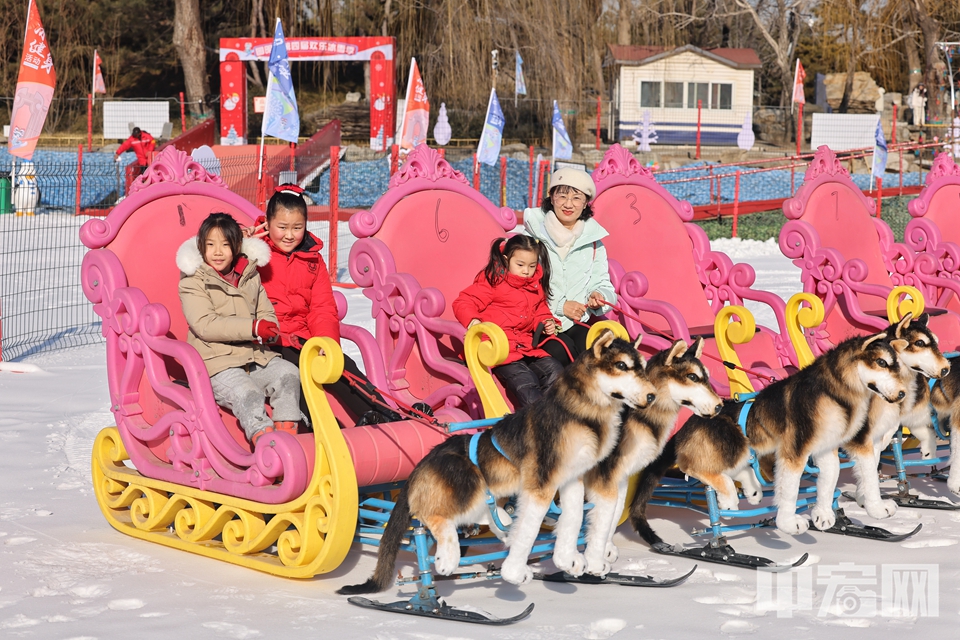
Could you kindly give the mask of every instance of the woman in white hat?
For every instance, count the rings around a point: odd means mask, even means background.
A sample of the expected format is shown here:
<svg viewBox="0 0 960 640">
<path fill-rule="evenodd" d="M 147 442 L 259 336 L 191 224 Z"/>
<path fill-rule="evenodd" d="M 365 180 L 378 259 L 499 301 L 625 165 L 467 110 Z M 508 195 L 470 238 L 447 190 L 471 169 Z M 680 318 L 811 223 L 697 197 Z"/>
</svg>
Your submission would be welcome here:
<svg viewBox="0 0 960 640">
<path fill-rule="evenodd" d="M 591 315 L 601 315 L 609 309 L 602 301 L 616 304 L 616 296 L 609 277 L 607 255 L 601 239 L 609 234 L 594 219 L 589 203 L 597 191 L 591 175 L 577 168 L 566 167 L 558 170 L 551 177 L 549 192 L 539 208 L 528 208 L 523 213 L 525 232 L 539 240 L 548 248 L 551 271 L 549 307 L 560 323 L 559 336 L 566 348 L 554 340 L 548 340 L 542 347 L 561 362 L 569 362 L 569 356 L 575 357 L 586 348 L 587 322 Z"/>
</svg>

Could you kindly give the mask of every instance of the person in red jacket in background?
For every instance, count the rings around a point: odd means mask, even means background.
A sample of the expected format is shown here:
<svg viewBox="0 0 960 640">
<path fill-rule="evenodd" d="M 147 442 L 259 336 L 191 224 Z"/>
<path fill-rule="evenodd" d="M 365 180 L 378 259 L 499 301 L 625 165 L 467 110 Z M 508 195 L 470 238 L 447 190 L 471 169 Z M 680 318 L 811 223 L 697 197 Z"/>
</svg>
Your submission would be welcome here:
<svg viewBox="0 0 960 640">
<path fill-rule="evenodd" d="M 523 235 L 516 235 L 506 240 L 499 238 L 494 241 L 486 268 L 478 274 L 473 284 L 462 291 L 452 306 L 456 318 L 468 328 L 480 322 L 491 322 L 498 325 L 505 333 L 509 343 L 509 355 L 503 364 L 493 368 L 493 372 L 507 390 L 513 394 L 518 409 L 536 401 L 562 371 L 562 364 L 533 342 L 538 326 L 542 324 L 544 333 L 549 336 L 556 334 L 557 324 L 550 311 L 546 301 L 549 295 L 550 265 L 546 248 L 534 237 Z"/>
<path fill-rule="evenodd" d="M 268 203 L 265 216 L 257 221 L 258 226 L 244 231 L 248 234 L 263 238 L 272 251 L 271 261 L 260 269 L 261 281 L 276 312 L 280 329 L 280 342 L 274 348 L 286 360 L 299 366 L 300 350 L 311 336 L 324 336 L 340 341 L 340 323 L 326 264 L 321 255 L 322 242 L 306 229 L 307 209 L 300 187 L 291 183 L 278 186 Z M 391 409 L 349 356 L 344 353 L 344 369 L 365 382 L 376 401 L 371 400 L 351 386 L 345 378 L 325 387 L 356 420 L 357 426 L 403 420 L 402 416 Z M 306 405 L 304 401 L 300 405 L 305 417 L 310 417 Z"/>
<path fill-rule="evenodd" d="M 138 127 L 134 127 L 129 137 L 120 145 L 115 155 L 118 162 L 120 158 L 120 155 L 126 151 L 131 150 L 135 153 L 137 161 L 137 168 L 135 171 L 135 177 L 143 173 L 152 158 L 152 154 L 156 147 L 155 139 L 147 132 L 143 131 Z"/>
</svg>

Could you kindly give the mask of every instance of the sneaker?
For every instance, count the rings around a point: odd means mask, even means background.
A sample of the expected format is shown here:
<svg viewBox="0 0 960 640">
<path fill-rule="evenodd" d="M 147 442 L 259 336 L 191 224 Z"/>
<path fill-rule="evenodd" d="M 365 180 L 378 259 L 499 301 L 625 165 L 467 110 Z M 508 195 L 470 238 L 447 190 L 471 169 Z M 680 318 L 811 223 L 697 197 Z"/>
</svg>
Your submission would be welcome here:
<svg viewBox="0 0 960 640">
<path fill-rule="evenodd" d="M 384 418 L 384 422 L 397 422 L 401 421 L 405 419 L 402 415 L 394 411 L 387 409 L 382 409 L 380 412 Z"/>
<path fill-rule="evenodd" d="M 385 417 L 379 411 L 370 410 L 363 414 L 356 423 L 356 426 L 364 426 L 381 424 L 387 421 Z"/>
<path fill-rule="evenodd" d="M 255 448 L 258 441 L 261 437 L 273 431 L 275 427 L 269 426 L 261 429 L 254 433 L 250 438 L 251 445 Z"/>
<path fill-rule="evenodd" d="M 292 435 L 297 435 L 298 429 L 298 425 L 296 422 L 288 421 L 284 421 L 280 422 L 274 422 L 274 431 L 281 431 L 286 432 Z"/>
</svg>

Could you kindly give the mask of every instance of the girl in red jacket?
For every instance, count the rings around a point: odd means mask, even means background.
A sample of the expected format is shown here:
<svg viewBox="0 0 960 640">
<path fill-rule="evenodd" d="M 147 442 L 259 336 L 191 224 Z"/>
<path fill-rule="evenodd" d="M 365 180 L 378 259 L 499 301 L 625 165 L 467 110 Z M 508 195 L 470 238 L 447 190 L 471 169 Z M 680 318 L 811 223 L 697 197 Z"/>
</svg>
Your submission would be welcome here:
<svg viewBox="0 0 960 640">
<path fill-rule="evenodd" d="M 476 278 L 473 284 L 461 292 L 452 307 L 457 319 L 468 328 L 482 321 L 491 322 L 502 328 L 508 339 L 510 351 L 504 363 L 494 368 L 493 372 L 504 386 L 516 398 L 515 410 L 534 402 L 562 371 L 562 364 L 533 343 L 536 329 L 542 322 L 545 335 L 555 335 L 557 325 L 547 305 L 550 275 L 549 258 L 545 247 L 537 239 L 524 235 L 515 235 L 507 240 L 498 239 L 493 242 L 487 266 Z"/>
<path fill-rule="evenodd" d="M 259 269 L 262 283 L 277 314 L 280 330 L 280 342 L 275 348 L 286 360 L 298 365 L 302 346 L 312 336 L 325 336 L 340 341 L 340 325 L 327 267 L 320 253 L 322 242 L 306 229 L 307 209 L 300 186 L 286 183 L 278 187 L 268 203 L 265 217 L 257 221 L 260 225 L 247 231 L 264 238 L 273 253 L 270 262 Z M 373 402 L 348 384 L 345 378 L 325 387 L 356 420 L 357 426 L 402 420 L 402 416 L 391 410 L 380 395 L 372 391 L 378 402 Z M 366 382 L 366 378 L 349 356 L 344 355 L 344 370 Z M 304 416 L 309 416 L 305 402 L 300 402 Z M 368 382 L 368 390 L 374 386 Z"/>
</svg>

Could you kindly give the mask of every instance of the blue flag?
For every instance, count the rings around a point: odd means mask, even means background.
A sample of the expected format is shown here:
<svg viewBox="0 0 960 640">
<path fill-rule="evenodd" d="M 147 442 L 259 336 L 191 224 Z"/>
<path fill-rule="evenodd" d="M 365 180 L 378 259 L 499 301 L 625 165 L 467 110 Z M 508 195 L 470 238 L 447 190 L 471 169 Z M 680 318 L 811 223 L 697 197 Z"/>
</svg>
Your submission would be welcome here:
<svg viewBox="0 0 960 640">
<path fill-rule="evenodd" d="M 553 156 L 554 160 L 568 160 L 572 158 L 573 146 L 565 127 L 560 110 L 556 101 L 553 102 L 553 116 L 552 120 L 553 130 Z"/>
<path fill-rule="evenodd" d="M 526 95 L 527 93 L 524 74 L 523 73 L 523 61 L 518 51 L 516 52 L 515 87 L 515 94 L 522 95 Z"/>
<path fill-rule="evenodd" d="M 881 120 L 878 116 L 878 121 L 875 136 L 875 143 L 872 170 L 872 175 L 877 178 L 882 178 L 886 169 L 888 151 L 881 124 Z"/>
<path fill-rule="evenodd" d="M 275 137 L 290 142 L 297 143 L 300 125 L 297 104 L 292 82 L 286 45 L 280 19 L 278 17 L 268 65 L 269 73 L 266 95 L 266 103 L 262 125 L 262 135 Z"/>
<path fill-rule="evenodd" d="M 501 147 L 503 130 L 505 121 L 503 113 L 496 95 L 495 89 L 492 88 L 484 125 L 478 147 L 477 161 L 493 166 L 497 164 Z"/>
</svg>

